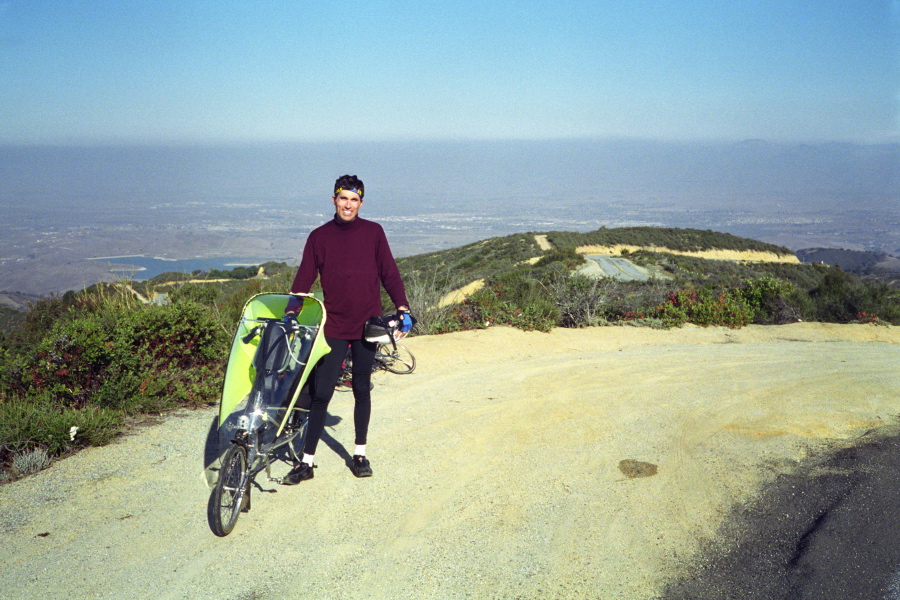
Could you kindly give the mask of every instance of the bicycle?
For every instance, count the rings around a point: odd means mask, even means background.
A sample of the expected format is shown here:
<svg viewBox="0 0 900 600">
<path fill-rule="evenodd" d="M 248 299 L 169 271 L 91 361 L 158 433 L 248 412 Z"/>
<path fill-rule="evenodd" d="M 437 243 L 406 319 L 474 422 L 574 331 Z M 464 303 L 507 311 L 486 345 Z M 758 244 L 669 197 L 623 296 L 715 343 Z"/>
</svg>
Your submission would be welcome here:
<svg viewBox="0 0 900 600">
<path fill-rule="evenodd" d="M 386 334 L 389 338 L 389 343 L 381 342 L 377 343 L 372 373 L 382 370 L 397 374 L 408 374 L 413 372 L 416 366 L 416 359 L 409 349 L 397 341 L 407 336 L 408 332 L 403 332 L 395 326 L 386 328 Z M 338 391 L 344 392 L 352 390 L 352 360 L 349 346 L 342 365 L 342 369 L 335 388 Z"/>
<path fill-rule="evenodd" d="M 294 295 L 304 302 L 296 320 L 286 322 L 281 317 L 291 296 L 283 294 L 261 294 L 252 298 L 246 305 L 233 341 L 220 403 L 219 432 L 231 432 L 230 446 L 222 458 L 218 478 L 211 495 L 208 509 L 212 531 L 219 536 L 226 536 L 233 530 L 241 512 L 249 512 L 251 505 L 250 491 L 256 476 L 264 470 L 269 482 L 281 483 L 282 479 L 271 475 L 271 466 L 281 448 L 286 448 L 294 463 L 299 463 L 306 434 L 309 400 L 305 385 L 312 367 L 329 351 L 322 332 L 326 312 L 320 300 L 312 295 Z"/>
</svg>

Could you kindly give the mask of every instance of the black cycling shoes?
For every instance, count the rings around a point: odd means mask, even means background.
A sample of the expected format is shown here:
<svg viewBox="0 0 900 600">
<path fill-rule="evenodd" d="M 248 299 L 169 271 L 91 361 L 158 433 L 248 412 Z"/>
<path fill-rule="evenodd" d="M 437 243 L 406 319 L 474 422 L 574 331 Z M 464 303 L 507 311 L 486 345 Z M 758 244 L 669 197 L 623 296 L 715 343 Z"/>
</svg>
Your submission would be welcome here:
<svg viewBox="0 0 900 600">
<path fill-rule="evenodd" d="M 357 455 L 353 455 L 351 462 L 351 470 L 356 477 L 368 477 L 373 475 L 372 470 L 369 462 L 365 456 Z"/>
<path fill-rule="evenodd" d="M 299 465 L 294 466 L 290 472 L 283 478 L 281 483 L 285 485 L 295 485 L 302 481 L 313 479 L 314 473 L 313 469 L 316 467 L 301 462 Z"/>
</svg>

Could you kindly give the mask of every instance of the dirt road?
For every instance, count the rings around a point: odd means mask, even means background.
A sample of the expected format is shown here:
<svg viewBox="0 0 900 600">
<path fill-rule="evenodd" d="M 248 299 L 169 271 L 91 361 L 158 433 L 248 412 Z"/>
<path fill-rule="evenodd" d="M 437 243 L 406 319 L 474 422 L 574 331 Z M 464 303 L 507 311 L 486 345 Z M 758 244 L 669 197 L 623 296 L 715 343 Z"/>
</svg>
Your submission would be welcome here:
<svg viewBox="0 0 900 600">
<path fill-rule="evenodd" d="M 659 598 L 667 584 L 695 570 L 700 551 L 716 541 L 733 507 L 758 495 L 762 486 L 836 444 L 848 444 L 867 430 L 897 421 L 900 380 L 900 327 L 799 325 L 734 329 L 687 327 L 673 332 L 614 327 L 532 333 L 503 328 L 407 340 L 420 363 L 414 375 L 377 375 L 369 449 L 375 476 L 356 480 L 344 464 L 353 444 L 352 397 L 336 394 L 314 479 L 291 488 L 264 483 L 230 537 L 216 538 L 209 530 L 206 513 L 210 476 L 203 457 L 215 410 L 181 412 L 105 447 L 87 450 L 27 479 L 0 487 L 0 541 L 5 549 L 0 571 L 0 598 L 218 599 L 589 598 L 642 599 Z"/>
</svg>

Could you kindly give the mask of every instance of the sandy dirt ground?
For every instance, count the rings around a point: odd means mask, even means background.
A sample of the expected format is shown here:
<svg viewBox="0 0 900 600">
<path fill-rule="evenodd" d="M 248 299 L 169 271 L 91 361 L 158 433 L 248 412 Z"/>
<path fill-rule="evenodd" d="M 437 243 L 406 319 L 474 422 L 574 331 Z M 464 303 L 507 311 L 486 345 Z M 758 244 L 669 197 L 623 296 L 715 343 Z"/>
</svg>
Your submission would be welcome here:
<svg viewBox="0 0 900 600">
<path fill-rule="evenodd" d="M 86 450 L 32 477 L 0 487 L 0 541 L 5 549 L 0 571 L 0 598 L 203 598 L 229 600 L 300 598 L 370 599 L 545 598 L 650 599 L 660 597 L 668 583 L 687 576 L 703 548 L 716 543 L 728 513 L 780 474 L 794 472 L 803 461 L 897 419 L 900 382 L 900 328 L 869 325 L 842 326 L 800 323 L 786 326 L 731 329 L 687 327 L 672 331 L 611 327 L 538 333 L 499 328 L 406 340 L 419 362 L 413 375 L 376 375 L 369 452 L 375 476 L 356 480 L 346 465 L 353 448 L 352 397 L 336 393 L 314 479 L 289 488 L 263 481 L 230 537 L 216 538 L 208 526 L 207 507 L 215 465 L 208 465 L 213 409 L 180 412 L 104 447 Z"/>
</svg>

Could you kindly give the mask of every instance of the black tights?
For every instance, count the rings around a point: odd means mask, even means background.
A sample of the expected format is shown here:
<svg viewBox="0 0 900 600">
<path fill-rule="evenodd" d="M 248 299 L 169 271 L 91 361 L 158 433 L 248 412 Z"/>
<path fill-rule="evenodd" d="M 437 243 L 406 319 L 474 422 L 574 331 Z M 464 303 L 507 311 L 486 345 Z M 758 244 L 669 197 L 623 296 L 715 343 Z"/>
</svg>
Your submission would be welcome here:
<svg viewBox="0 0 900 600">
<path fill-rule="evenodd" d="M 311 402 L 307 435 L 304 447 L 304 453 L 314 455 L 325 424 L 328 405 L 332 397 L 349 344 L 352 360 L 352 388 L 355 401 L 354 416 L 356 445 L 365 445 L 371 411 L 370 389 L 371 375 L 375 354 L 376 344 L 361 340 L 342 340 L 326 337 L 325 339 L 331 350 L 321 359 L 312 375 L 311 392 Z"/>
</svg>

